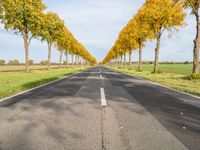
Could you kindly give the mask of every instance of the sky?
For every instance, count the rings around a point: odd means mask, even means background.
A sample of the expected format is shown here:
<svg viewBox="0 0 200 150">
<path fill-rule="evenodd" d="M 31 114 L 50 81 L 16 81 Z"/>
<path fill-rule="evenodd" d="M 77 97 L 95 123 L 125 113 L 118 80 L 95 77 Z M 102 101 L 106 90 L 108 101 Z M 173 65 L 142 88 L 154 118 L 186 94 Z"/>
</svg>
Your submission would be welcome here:
<svg viewBox="0 0 200 150">
<path fill-rule="evenodd" d="M 121 30 L 127 23 L 137 12 L 142 6 L 145 0 L 59 0 L 55 1 L 51 0 L 43 0 L 47 7 L 46 11 L 54 11 L 64 20 L 67 27 L 73 34 L 88 50 L 98 61 L 102 60 L 113 45 L 118 36 L 118 35 Z M 186 25 L 184 28 L 180 28 L 179 32 L 173 34 L 170 38 L 169 35 L 166 31 L 162 37 L 160 53 L 159 61 L 192 61 L 193 51 L 193 40 L 195 36 L 195 18 L 189 14 L 189 10 L 187 10 Z M 3 25 L 0 25 L 0 59 L 3 59 L 7 61 L 11 59 L 18 59 L 22 64 L 25 60 L 25 52 L 23 44 L 23 40 L 21 36 L 16 34 L 12 31 L 6 31 L 3 29 Z M 37 39 L 33 39 L 31 43 L 30 50 L 30 58 L 37 62 L 47 59 L 47 44 Z M 143 60 L 154 60 L 155 41 L 147 42 L 143 53 Z M 52 52 L 52 62 L 58 62 L 59 58 L 59 54 L 55 47 Z M 138 61 L 138 50 L 133 55 L 133 60 Z"/>
</svg>

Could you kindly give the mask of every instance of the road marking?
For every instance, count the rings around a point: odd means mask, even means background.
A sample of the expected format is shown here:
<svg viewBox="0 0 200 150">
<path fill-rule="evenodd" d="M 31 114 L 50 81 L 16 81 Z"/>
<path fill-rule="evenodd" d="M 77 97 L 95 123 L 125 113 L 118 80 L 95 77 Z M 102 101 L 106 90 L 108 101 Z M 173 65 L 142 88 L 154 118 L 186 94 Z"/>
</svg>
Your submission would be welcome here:
<svg viewBox="0 0 200 150">
<path fill-rule="evenodd" d="M 101 70 L 99 65 L 99 71 L 101 74 Z"/>
<path fill-rule="evenodd" d="M 101 105 L 102 107 L 106 107 L 107 105 L 105 94 L 104 88 L 100 88 L 101 98 Z"/>
<path fill-rule="evenodd" d="M 182 129 L 185 130 L 186 130 L 186 127 L 183 126 Z"/>
</svg>

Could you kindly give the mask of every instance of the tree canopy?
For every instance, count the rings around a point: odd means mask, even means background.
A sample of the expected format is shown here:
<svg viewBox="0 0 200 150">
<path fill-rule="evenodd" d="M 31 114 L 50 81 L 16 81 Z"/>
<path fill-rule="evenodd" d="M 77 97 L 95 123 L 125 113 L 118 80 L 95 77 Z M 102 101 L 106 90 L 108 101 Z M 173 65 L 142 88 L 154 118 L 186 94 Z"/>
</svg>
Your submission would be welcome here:
<svg viewBox="0 0 200 150">
<path fill-rule="evenodd" d="M 46 7 L 43 3 L 42 0 L 4 0 L 2 4 L 2 10 L 3 12 L 2 21 L 4 25 L 5 29 L 9 29 L 13 30 L 17 33 L 22 35 L 23 37 L 25 50 L 26 56 L 26 70 L 28 73 L 29 69 L 29 49 L 30 43 L 33 37 L 36 37 L 41 30 L 41 27 L 43 12 L 44 11 Z"/>
<path fill-rule="evenodd" d="M 57 45 L 58 50 L 61 50 L 71 54 L 79 55 L 88 61 L 92 63 L 96 63 L 96 60 L 89 53 L 73 36 L 65 26 L 64 22 L 55 12 L 51 12 L 43 13 L 46 7 L 42 0 L 0 0 L 0 20 L 4 25 L 5 29 L 10 30 L 14 30 L 18 34 L 22 35 L 24 42 L 25 51 L 26 55 L 26 71 L 29 71 L 29 49 L 32 38 L 36 37 L 40 37 L 42 41 L 47 41 L 49 49 L 48 60 L 48 64 L 50 67 L 51 49 L 53 44 Z"/>
<path fill-rule="evenodd" d="M 166 30 L 170 32 L 178 30 L 178 28 L 176 28 L 184 25 L 185 12 L 184 14 L 183 10 L 182 3 L 174 3 L 174 1 L 170 0 L 146 0 L 145 4 L 143 6 L 138 12 L 128 23 L 123 29 L 120 33 L 117 42 L 116 42 L 114 47 L 116 47 L 116 45 L 121 45 L 116 48 L 112 48 L 108 54 L 107 55 L 103 62 L 105 63 L 121 55 L 121 53 L 118 53 L 119 49 L 118 48 L 125 53 L 129 51 L 130 52 L 133 50 L 139 49 L 140 54 L 139 52 L 140 57 L 139 61 L 139 65 L 138 69 L 140 70 L 141 69 L 142 57 L 142 48 L 147 40 L 151 40 L 156 39 L 157 45 L 156 43 L 155 55 L 154 72 L 157 72 L 158 68 L 158 58 L 162 33 Z"/>
</svg>

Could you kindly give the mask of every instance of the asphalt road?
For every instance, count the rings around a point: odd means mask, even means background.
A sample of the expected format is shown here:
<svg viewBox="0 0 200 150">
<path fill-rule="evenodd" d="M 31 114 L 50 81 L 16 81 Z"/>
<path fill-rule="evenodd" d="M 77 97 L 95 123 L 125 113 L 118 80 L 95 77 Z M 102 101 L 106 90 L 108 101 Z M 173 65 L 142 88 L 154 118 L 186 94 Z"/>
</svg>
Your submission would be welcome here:
<svg viewBox="0 0 200 150">
<path fill-rule="evenodd" d="M 186 150 L 184 149 L 196 150 L 200 149 L 200 99 L 160 86 L 144 80 L 128 76 L 111 70 L 104 67 L 96 67 L 80 73 L 68 78 L 63 79 L 57 82 L 39 88 L 6 100 L 0 103 L 0 150 Z"/>
</svg>

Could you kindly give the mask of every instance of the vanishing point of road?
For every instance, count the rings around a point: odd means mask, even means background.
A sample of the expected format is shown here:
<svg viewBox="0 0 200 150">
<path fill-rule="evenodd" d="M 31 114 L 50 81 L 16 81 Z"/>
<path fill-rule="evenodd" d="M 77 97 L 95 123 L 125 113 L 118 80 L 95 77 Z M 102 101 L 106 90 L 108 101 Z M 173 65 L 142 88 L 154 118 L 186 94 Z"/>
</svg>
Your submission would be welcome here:
<svg viewBox="0 0 200 150">
<path fill-rule="evenodd" d="M 21 94 L 0 102 L 0 150 L 186 150 L 184 149 L 196 150 L 200 150 L 200 99 L 153 83 L 145 80 L 122 74 L 101 66 L 98 66 L 82 72 Z"/>
</svg>

